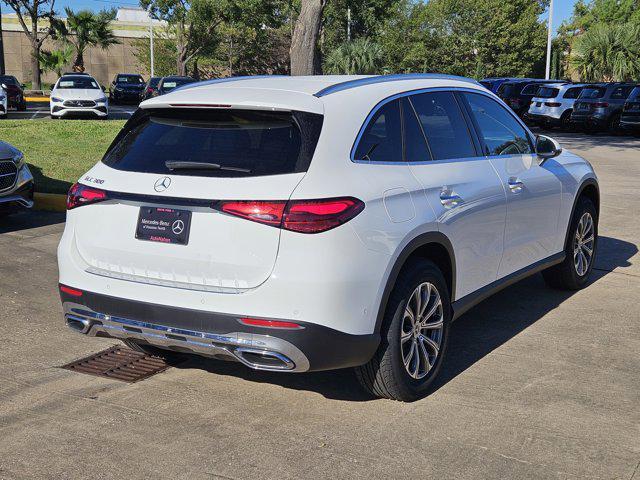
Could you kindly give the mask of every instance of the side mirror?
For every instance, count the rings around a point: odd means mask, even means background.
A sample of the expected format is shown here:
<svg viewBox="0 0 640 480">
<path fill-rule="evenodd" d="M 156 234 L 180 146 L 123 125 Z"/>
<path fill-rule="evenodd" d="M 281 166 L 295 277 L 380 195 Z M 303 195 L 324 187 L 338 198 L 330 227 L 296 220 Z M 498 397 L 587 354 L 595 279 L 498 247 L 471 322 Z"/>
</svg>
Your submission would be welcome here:
<svg viewBox="0 0 640 480">
<path fill-rule="evenodd" d="M 3 84 L 2 82 L 1 87 L 6 90 L 7 88 L 7 86 L 4 82 Z"/>
<path fill-rule="evenodd" d="M 556 157 L 562 153 L 562 148 L 558 142 L 552 138 L 542 135 L 538 135 L 536 138 L 536 142 L 535 147 L 536 153 L 543 161 L 552 158 Z"/>
<path fill-rule="evenodd" d="M 24 84 L 21 84 L 21 89 L 25 89 L 26 88 L 26 84 L 22 83 Z"/>
</svg>

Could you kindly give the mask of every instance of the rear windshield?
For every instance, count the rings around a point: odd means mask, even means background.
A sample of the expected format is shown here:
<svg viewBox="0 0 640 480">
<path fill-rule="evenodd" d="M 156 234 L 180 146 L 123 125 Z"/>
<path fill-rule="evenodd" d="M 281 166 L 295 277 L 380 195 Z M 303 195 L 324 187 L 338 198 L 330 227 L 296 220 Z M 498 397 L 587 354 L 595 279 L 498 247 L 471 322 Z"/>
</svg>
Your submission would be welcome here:
<svg viewBox="0 0 640 480">
<path fill-rule="evenodd" d="M 307 171 L 320 133 L 323 116 L 305 112 L 274 112 L 254 110 L 171 110 L 140 110 L 127 124 L 116 138 L 103 159 L 105 164 L 119 170 L 164 174 L 218 177 L 246 177 L 283 174 Z"/>
<path fill-rule="evenodd" d="M 604 96 L 606 89 L 602 87 L 585 87 L 580 94 L 578 98 L 585 99 L 596 99 L 601 98 Z"/>
<path fill-rule="evenodd" d="M 116 84 L 117 83 L 139 84 L 140 84 L 144 83 L 143 79 L 141 76 L 133 75 L 119 75 L 121 76 L 117 76 Z"/>
<path fill-rule="evenodd" d="M 503 83 L 498 89 L 498 95 L 502 97 L 507 97 L 517 95 L 522 88 L 522 84 L 514 83 Z"/>
<path fill-rule="evenodd" d="M 166 92 L 170 91 L 174 89 L 179 86 L 190 83 L 192 83 L 196 80 L 185 78 L 173 78 L 169 79 L 165 79 L 162 84 L 162 89 Z"/>
<path fill-rule="evenodd" d="M 557 97 L 558 93 L 559 93 L 559 89 L 550 87 L 540 87 L 535 97 L 548 99 Z"/>
</svg>

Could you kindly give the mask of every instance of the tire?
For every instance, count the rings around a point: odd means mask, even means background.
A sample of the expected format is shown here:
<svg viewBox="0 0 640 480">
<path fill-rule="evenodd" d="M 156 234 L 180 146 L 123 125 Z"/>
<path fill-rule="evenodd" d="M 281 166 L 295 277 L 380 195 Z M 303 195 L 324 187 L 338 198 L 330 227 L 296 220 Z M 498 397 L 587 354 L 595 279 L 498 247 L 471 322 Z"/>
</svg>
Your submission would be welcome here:
<svg viewBox="0 0 640 480">
<path fill-rule="evenodd" d="M 396 282 L 387 304 L 381 329 L 381 342 L 372 359 L 366 364 L 356 368 L 356 375 L 365 389 L 374 396 L 407 402 L 415 400 L 425 395 L 439 372 L 446 353 L 451 315 L 450 296 L 442 273 L 432 261 L 418 258 L 402 271 Z M 428 324 L 430 328 L 412 327 L 413 323 L 410 316 L 405 314 L 406 310 L 416 311 L 417 290 L 421 286 L 424 297 L 429 291 L 429 298 L 423 310 L 425 317 L 423 322 Z M 433 314 L 427 318 L 428 310 L 433 310 Z M 430 359 L 425 362 L 425 355 L 421 352 L 427 352 L 426 357 Z M 440 346 L 436 351 L 432 345 Z M 420 338 L 428 337 L 429 342 Z M 409 365 L 405 368 L 405 358 Z M 415 372 L 413 377 L 409 371 Z M 421 362 L 416 364 L 416 358 Z"/>
<path fill-rule="evenodd" d="M 567 131 L 571 129 L 570 119 L 572 111 L 573 110 L 569 109 L 562 114 L 560 120 L 560 129 L 564 131 Z"/>
<path fill-rule="evenodd" d="M 568 240 L 565 250 L 565 260 L 561 263 L 542 271 L 543 278 L 548 285 L 553 288 L 567 290 L 577 290 L 583 288 L 587 283 L 597 254 L 598 224 L 597 212 L 592 201 L 586 197 L 581 197 L 578 201 L 570 224 Z M 579 236 L 585 240 L 592 236 L 594 240 L 590 242 L 582 240 L 579 245 L 578 240 L 579 230 L 585 230 L 587 214 L 591 219 L 591 231 L 586 230 L 584 235 Z M 578 248 L 581 250 L 583 257 L 588 259 L 586 270 L 582 260 L 582 267 L 580 267 L 580 252 L 577 252 Z M 592 253 L 588 256 L 589 246 Z M 576 252 L 579 257 L 574 258 Z"/>
<path fill-rule="evenodd" d="M 619 113 L 615 113 L 617 114 L 613 114 L 609 120 L 607 125 L 608 133 L 616 135 L 622 134 L 620 124 L 621 114 Z"/>
</svg>

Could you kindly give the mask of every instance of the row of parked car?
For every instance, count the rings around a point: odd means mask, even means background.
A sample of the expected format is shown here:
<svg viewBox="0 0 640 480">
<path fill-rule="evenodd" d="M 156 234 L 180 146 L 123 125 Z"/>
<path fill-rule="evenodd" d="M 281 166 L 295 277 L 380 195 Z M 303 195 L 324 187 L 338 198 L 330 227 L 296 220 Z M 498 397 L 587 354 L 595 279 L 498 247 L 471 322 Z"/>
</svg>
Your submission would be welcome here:
<svg viewBox="0 0 640 480">
<path fill-rule="evenodd" d="M 523 78 L 489 78 L 479 81 L 483 86 L 495 93 L 527 123 L 547 128 L 560 127 L 567 129 L 577 129 L 590 133 L 601 131 L 608 131 L 612 133 L 640 133 L 640 82 L 576 83 L 560 80 L 546 80 Z"/>
</svg>

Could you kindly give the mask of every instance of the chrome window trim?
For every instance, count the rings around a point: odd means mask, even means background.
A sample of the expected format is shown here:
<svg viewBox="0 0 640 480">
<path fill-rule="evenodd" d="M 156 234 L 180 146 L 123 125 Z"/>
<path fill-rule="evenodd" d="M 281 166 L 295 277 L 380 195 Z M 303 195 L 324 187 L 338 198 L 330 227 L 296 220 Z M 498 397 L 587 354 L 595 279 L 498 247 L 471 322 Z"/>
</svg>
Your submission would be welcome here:
<svg viewBox="0 0 640 480">
<path fill-rule="evenodd" d="M 524 129 L 529 138 L 530 144 L 534 144 L 533 140 L 535 137 L 522 120 L 508 107 L 504 101 L 487 90 L 461 87 L 428 87 L 407 91 L 395 94 L 385 98 L 376 104 L 365 118 L 353 143 L 350 153 L 350 158 L 351 162 L 358 164 L 393 165 L 410 165 L 431 164 L 435 162 L 467 161 L 477 159 L 485 159 L 491 157 L 485 154 L 455 159 L 430 160 L 422 162 L 408 162 L 404 161 L 392 162 L 379 162 L 367 160 L 355 159 L 355 153 L 359 143 L 369 123 L 378 110 L 391 101 L 401 98 L 431 92 L 456 92 L 471 93 L 485 96 L 501 105 Z M 467 127 L 476 130 L 475 125 L 471 125 Z M 465 116 L 461 110 L 461 115 Z M 473 132 L 468 132 L 472 136 Z M 479 137 L 479 132 L 475 132 Z"/>
</svg>

